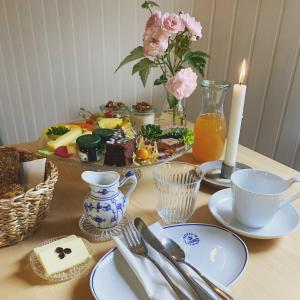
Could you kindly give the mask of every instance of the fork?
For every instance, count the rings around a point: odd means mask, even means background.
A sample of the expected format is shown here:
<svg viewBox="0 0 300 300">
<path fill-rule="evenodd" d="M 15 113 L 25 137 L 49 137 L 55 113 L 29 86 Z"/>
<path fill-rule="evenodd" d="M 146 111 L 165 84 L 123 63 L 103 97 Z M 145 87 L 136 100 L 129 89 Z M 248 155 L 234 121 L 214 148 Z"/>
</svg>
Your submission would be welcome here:
<svg viewBox="0 0 300 300">
<path fill-rule="evenodd" d="M 130 251 L 136 255 L 144 257 L 150 260 L 156 267 L 161 273 L 169 284 L 171 286 L 178 297 L 183 300 L 192 300 L 184 293 L 178 288 L 172 280 L 157 262 L 157 261 L 150 256 L 149 256 L 147 247 L 146 246 L 142 238 L 131 222 L 127 224 L 122 225 L 121 229 L 125 240 L 128 247 L 129 247 Z"/>
</svg>

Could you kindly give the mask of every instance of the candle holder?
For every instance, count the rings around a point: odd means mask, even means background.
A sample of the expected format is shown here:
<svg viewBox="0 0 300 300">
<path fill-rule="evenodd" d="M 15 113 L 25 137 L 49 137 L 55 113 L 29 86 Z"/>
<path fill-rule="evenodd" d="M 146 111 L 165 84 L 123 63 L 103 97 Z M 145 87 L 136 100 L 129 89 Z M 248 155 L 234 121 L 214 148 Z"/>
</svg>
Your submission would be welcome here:
<svg viewBox="0 0 300 300">
<path fill-rule="evenodd" d="M 232 173 L 238 170 L 251 168 L 251 167 L 245 164 L 238 162 L 236 163 L 235 167 L 227 166 L 223 161 L 219 160 L 215 161 L 210 161 L 202 164 L 196 169 L 197 174 L 201 176 L 203 181 L 209 185 L 215 188 L 219 189 L 230 188 L 231 186 L 231 181 L 230 177 Z"/>
<path fill-rule="evenodd" d="M 221 169 L 221 177 L 225 178 L 226 179 L 230 179 L 231 176 L 234 171 L 235 171 L 236 167 L 237 166 L 229 166 L 224 163 L 224 161 L 223 161 Z"/>
</svg>

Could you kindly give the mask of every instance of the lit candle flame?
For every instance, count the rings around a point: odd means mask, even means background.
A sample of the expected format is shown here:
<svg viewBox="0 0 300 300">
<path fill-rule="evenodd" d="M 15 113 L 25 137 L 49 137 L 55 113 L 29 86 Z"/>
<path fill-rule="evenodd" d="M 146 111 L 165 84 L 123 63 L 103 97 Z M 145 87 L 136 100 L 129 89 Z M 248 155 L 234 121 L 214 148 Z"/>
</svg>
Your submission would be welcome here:
<svg viewBox="0 0 300 300">
<path fill-rule="evenodd" d="M 243 84 L 245 78 L 246 72 L 246 60 L 244 59 L 242 63 L 241 69 L 240 71 L 239 84 Z"/>
</svg>

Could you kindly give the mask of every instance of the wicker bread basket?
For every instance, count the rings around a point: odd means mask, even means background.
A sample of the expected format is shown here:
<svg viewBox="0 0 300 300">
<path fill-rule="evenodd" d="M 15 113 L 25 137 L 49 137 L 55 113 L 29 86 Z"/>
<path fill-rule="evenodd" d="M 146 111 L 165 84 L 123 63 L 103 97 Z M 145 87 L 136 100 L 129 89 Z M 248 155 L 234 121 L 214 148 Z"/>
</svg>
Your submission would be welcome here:
<svg viewBox="0 0 300 300">
<path fill-rule="evenodd" d="M 58 170 L 52 162 L 47 160 L 45 174 L 45 181 L 28 190 L 22 195 L 9 199 L 0 199 L 0 247 L 11 245 L 24 239 L 32 234 L 37 229 L 48 214 L 51 200 L 53 196 L 54 186 L 58 179 Z M 28 161 L 41 157 L 31 153 L 23 151 L 19 151 L 21 162 Z"/>
</svg>

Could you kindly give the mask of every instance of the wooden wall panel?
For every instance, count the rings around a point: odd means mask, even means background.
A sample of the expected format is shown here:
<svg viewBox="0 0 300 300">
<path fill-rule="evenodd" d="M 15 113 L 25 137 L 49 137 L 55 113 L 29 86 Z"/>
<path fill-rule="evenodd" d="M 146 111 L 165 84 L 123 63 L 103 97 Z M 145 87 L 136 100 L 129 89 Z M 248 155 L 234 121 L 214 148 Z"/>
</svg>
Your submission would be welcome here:
<svg viewBox="0 0 300 300">
<path fill-rule="evenodd" d="M 285 114 L 281 124 L 282 129 L 278 138 L 278 147 L 275 152 L 276 154 L 275 158 L 288 165 L 294 165 L 297 158 L 298 153 L 299 149 L 300 127 L 300 117 L 299 119 L 300 105 L 299 97 L 300 93 L 300 68 L 299 57 L 300 39 L 298 39 L 297 52 L 296 50 L 295 57 L 294 70 L 292 73 L 291 81 L 289 90 L 289 94 L 287 102 L 287 106 Z"/>
<path fill-rule="evenodd" d="M 119 38 L 120 46 L 120 59 L 113 64 L 114 71 L 115 70 L 123 58 L 127 56 L 133 49 L 142 44 L 142 36 L 137 36 L 137 23 L 138 1 L 132 1 L 128 2 L 124 1 L 120 1 L 120 34 Z M 120 76 L 121 80 L 121 98 L 125 100 L 130 106 L 136 102 L 137 94 L 137 80 L 130 75 L 132 71 L 132 65 L 125 65 L 116 74 L 116 76 Z M 152 83 L 148 81 L 148 86 L 150 87 Z"/>
<path fill-rule="evenodd" d="M 29 139 L 28 129 L 30 122 L 27 126 L 26 118 L 27 119 L 26 113 L 30 114 L 31 113 L 27 106 L 25 107 L 29 100 L 26 96 L 28 97 L 28 92 L 24 86 L 24 76 L 20 80 L 20 76 L 24 75 L 24 64 L 22 64 L 22 55 L 20 55 L 18 40 L 19 31 L 17 22 L 15 21 L 13 25 L 8 23 L 8 14 L 14 21 L 16 18 L 16 10 L 13 16 L 13 9 L 10 5 L 15 3 L 11 2 L 7 3 L 1 0 L 0 13 L 0 36 L 1 46 L 2 66 L 6 79 L 6 88 L 8 89 L 9 97 L 8 99 L 3 96 L 4 101 L 11 101 L 11 112 L 16 128 L 16 136 L 12 136 L 12 139 L 16 141 Z M 20 62 L 20 71 L 18 68 L 17 62 Z M 24 93 L 24 98 L 22 97 L 21 88 Z M 18 46 L 18 50 L 14 48 Z"/>
<path fill-rule="evenodd" d="M 43 6 L 43 2 L 37 0 L 28 1 L 30 11 L 34 40 L 34 44 L 28 45 L 32 50 L 32 56 L 34 56 L 37 61 L 41 85 L 42 97 L 41 99 L 35 99 L 35 102 L 42 101 L 45 111 L 45 115 L 46 125 L 48 125 L 58 121 L 57 114 L 57 102 L 61 99 L 55 99 L 55 88 L 53 80 L 54 75 L 53 73 L 51 64 L 46 26 L 45 19 L 45 14 Z M 37 129 L 41 130 L 41 124 L 39 124 Z M 25 139 L 21 139 L 20 141 L 25 141 Z M 40 112 L 36 111 L 36 115 Z"/>
<path fill-rule="evenodd" d="M 26 70 L 26 79 L 28 86 L 30 94 L 30 103 L 33 114 L 34 127 L 32 133 L 34 133 L 33 138 L 38 134 L 40 124 L 46 125 L 46 114 L 44 102 L 40 77 L 39 67 L 36 54 L 36 50 L 32 24 L 31 11 L 27 1 L 22 1 L 18 4 L 17 11 L 19 16 L 20 24 L 20 35 L 22 38 L 22 45 L 24 53 L 23 53 L 25 62 Z M 32 55 L 34 51 L 35 55 Z"/>
<path fill-rule="evenodd" d="M 283 11 L 283 0 L 262 0 L 257 22 L 257 26 L 253 42 L 253 49 L 252 54 L 248 59 L 248 64 L 249 66 L 247 79 L 247 100 L 245 103 L 244 115 L 240 142 L 249 147 L 253 147 L 256 143 L 259 131 L 260 131 L 260 124 L 267 90 L 272 69 L 277 41 L 277 33 L 281 23 L 281 15 Z"/>
<path fill-rule="evenodd" d="M 72 7 L 72 4 L 70 0 L 64 1 L 57 1 L 58 22 L 59 24 L 61 40 L 61 52 L 64 71 L 64 78 L 65 82 L 66 96 L 68 107 L 69 117 L 72 119 L 76 119 L 78 112 L 78 107 L 80 107 L 80 102 L 79 79 L 77 61 L 77 50 L 75 46 L 75 39 L 73 27 L 74 19 Z M 96 37 L 92 40 L 96 43 Z M 98 21 L 98 18 L 94 19 Z"/>
<path fill-rule="evenodd" d="M 232 38 L 234 26 L 236 18 L 236 9 L 237 1 L 233 0 L 227 0 L 223 1 L 217 1 L 215 6 L 214 19 L 213 26 L 211 34 L 211 49 L 209 53 L 211 57 L 209 61 L 210 61 L 207 71 L 207 78 L 222 80 L 226 80 L 227 78 L 229 60 L 232 44 Z"/>
<path fill-rule="evenodd" d="M 156 107 L 161 108 L 165 98 L 163 87 L 153 87 L 153 82 L 160 74 L 159 70 L 151 71 L 147 85 L 144 89 L 137 75 L 131 76 L 132 63 L 114 74 L 115 69 L 121 60 L 135 47 L 142 44 L 142 37 L 148 12 L 140 8 L 140 0 L 0 0 L 0 136 L 3 143 L 15 143 L 37 138 L 44 127 L 59 121 L 76 118 L 81 105 L 94 111 L 109 99 L 121 99 L 129 104 L 142 100 L 152 101 Z M 247 83 L 248 87 L 240 142 L 280 161 L 300 169 L 299 96 L 300 65 L 299 61 L 300 45 L 300 20 L 298 16 L 300 2 L 295 0 L 160 0 L 161 11 L 186 11 L 200 20 L 203 27 L 203 38 L 194 44 L 194 49 L 201 49 L 208 52 L 211 56 L 204 76 L 209 79 L 220 79 L 237 82 L 240 63 L 245 56 L 249 64 Z M 193 121 L 200 110 L 201 90 L 199 86 L 193 96 L 187 100 L 188 116 Z M 227 116 L 230 107 L 231 91 L 226 100 L 225 109 Z"/>
<path fill-rule="evenodd" d="M 54 74 L 53 79 L 52 77 L 54 88 L 54 97 L 56 104 L 57 119 L 60 123 L 69 116 L 67 95 L 65 75 L 65 71 L 62 48 L 62 41 L 58 10 L 57 5 L 57 0 L 53 1 L 47 1 L 43 2 L 43 12 L 45 16 L 45 21 L 46 35 L 48 44 L 49 52 L 49 58 L 51 66 L 52 74 Z"/>
<path fill-rule="evenodd" d="M 282 23 L 279 29 L 279 35 L 271 75 L 262 116 L 261 121 L 261 125 L 257 142 L 256 149 L 260 152 L 272 157 L 274 157 L 278 137 L 280 133 L 283 119 L 289 97 L 291 83 L 295 70 L 295 66 L 298 47 L 300 20 L 298 13 L 299 10 L 295 9 L 297 5 L 300 6 L 299 1 L 294 0 L 286 1 L 283 13 Z"/>
<path fill-rule="evenodd" d="M 104 8 L 101 1 L 96 0 L 86 1 L 87 9 L 87 16 L 88 18 L 87 23 L 89 35 L 89 44 L 90 42 L 89 52 L 91 64 L 92 82 L 93 91 L 92 96 L 92 107 L 94 110 L 98 110 L 100 105 L 107 99 L 107 88 L 106 67 L 105 52 L 106 54 L 105 34 L 103 26 L 104 18 Z"/>
</svg>

